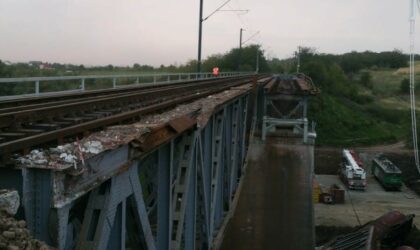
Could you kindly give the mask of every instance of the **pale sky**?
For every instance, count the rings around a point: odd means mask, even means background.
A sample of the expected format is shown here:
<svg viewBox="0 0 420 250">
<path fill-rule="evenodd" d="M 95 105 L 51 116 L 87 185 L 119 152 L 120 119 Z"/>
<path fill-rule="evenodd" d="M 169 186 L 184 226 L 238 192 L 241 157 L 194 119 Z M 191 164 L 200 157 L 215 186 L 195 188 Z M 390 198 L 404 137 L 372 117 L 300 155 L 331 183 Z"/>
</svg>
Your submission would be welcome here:
<svg viewBox="0 0 420 250">
<path fill-rule="evenodd" d="M 36 60 L 91 65 L 131 65 L 135 63 L 157 65 L 163 64 L 184 63 L 190 59 L 195 59 L 197 55 L 198 19 L 199 0 L 4 0 L 0 0 L 0 59 L 14 62 Z M 203 23 L 203 57 L 217 53 L 223 53 L 239 45 L 239 28 L 245 28 L 244 40 L 257 31 L 261 32 L 252 42 L 261 43 L 269 56 L 283 58 L 290 56 L 299 45 L 314 47 L 320 52 L 335 53 L 370 50 L 375 51 L 391 50 L 395 48 L 408 51 L 409 37 L 408 8 L 409 0 L 232 0 L 222 9 L 250 9 L 246 15 L 239 15 L 234 12 L 219 12 Z M 206 16 L 226 1 L 223 0 L 204 0 L 204 16 Z M 420 51 L 420 32 L 417 32 L 417 47 Z"/>
</svg>

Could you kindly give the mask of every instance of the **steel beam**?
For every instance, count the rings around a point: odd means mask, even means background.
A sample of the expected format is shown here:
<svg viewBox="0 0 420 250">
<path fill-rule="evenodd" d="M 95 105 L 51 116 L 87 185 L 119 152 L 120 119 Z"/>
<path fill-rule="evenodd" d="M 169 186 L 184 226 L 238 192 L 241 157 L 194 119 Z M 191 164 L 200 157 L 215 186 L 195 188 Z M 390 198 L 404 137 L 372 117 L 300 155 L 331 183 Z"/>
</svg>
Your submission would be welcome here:
<svg viewBox="0 0 420 250">
<path fill-rule="evenodd" d="M 173 158 L 174 151 L 173 153 L 174 142 L 172 141 L 167 145 L 165 145 L 158 149 L 158 199 L 157 208 L 158 212 L 157 221 L 157 249 L 164 250 L 170 248 L 172 226 L 171 221 L 172 206 L 171 199 L 172 201 L 171 182 Z"/>
<path fill-rule="evenodd" d="M 136 212 L 137 221 L 144 236 L 145 245 L 150 249 L 155 249 L 155 242 L 152 233 L 143 197 L 141 186 L 139 180 L 137 163 L 136 161 L 129 170 L 119 175 L 113 177 L 110 181 L 106 182 L 96 189 L 91 192 L 85 213 L 77 249 L 125 249 L 125 241 L 126 237 L 125 233 L 126 209 L 127 201 L 133 199 Z"/>
</svg>

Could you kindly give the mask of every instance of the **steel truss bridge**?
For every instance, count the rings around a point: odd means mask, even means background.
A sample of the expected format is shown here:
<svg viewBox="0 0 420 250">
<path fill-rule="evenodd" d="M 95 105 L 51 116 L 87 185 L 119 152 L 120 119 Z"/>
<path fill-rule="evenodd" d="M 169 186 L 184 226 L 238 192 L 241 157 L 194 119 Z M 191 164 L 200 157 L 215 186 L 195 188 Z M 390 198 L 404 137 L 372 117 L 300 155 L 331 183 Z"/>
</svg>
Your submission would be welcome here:
<svg viewBox="0 0 420 250">
<path fill-rule="evenodd" d="M 0 102 L 0 188 L 18 190 L 23 204 L 16 216 L 25 219 L 34 237 L 60 249 L 203 249 L 218 248 L 227 222 L 232 214 L 240 185 L 245 174 L 249 141 L 259 133 L 264 138 L 278 127 L 291 126 L 296 134 L 301 136 L 305 143 L 314 138 L 314 131 L 308 131 L 307 110 L 307 98 L 319 92 L 308 77 L 300 76 L 275 77 L 267 75 L 241 74 L 237 76 L 230 75 L 205 79 L 187 79 L 169 83 L 144 85 L 138 84 L 126 87 L 92 91 L 83 91 L 39 95 L 39 79 L 24 79 L 38 84 L 36 96 L 27 96 L 13 100 L 6 98 Z M 293 103 L 288 110 L 280 110 L 276 104 L 279 100 Z"/>
</svg>

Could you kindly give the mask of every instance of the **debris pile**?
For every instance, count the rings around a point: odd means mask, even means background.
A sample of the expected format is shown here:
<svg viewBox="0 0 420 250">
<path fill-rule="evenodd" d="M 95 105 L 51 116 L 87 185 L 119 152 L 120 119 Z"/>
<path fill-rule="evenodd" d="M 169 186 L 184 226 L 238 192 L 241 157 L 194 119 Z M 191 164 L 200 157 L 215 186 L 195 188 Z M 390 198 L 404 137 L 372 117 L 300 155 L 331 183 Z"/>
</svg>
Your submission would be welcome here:
<svg viewBox="0 0 420 250">
<path fill-rule="evenodd" d="M 391 211 L 376 219 L 364 225 L 352 232 L 334 237 L 331 241 L 317 248 L 319 250 L 351 249 L 365 249 L 369 250 L 384 249 L 395 249 L 400 246 L 404 246 L 404 240 L 406 239 L 413 227 L 413 222 L 414 214 L 406 215 L 403 214 L 398 211 Z"/>
<path fill-rule="evenodd" d="M 0 211 L 0 249 L 17 250 L 21 249 L 32 250 L 46 250 L 53 249 L 44 243 L 38 240 L 32 238 L 28 229 L 26 229 L 26 222 L 22 220 L 18 221 L 12 216 L 4 211 Z"/>
<path fill-rule="evenodd" d="M 26 226 L 26 222 L 22 220 L 18 221 L 13 217 L 16 213 L 19 207 L 20 203 L 20 198 L 18 192 L 14 190 L 8 190 L 2 189 L 0 192 L 0 249 L 17 250 L 21 249 L 32 250 L 38 249 L 42 250 L 46 250 L 51 249 L 47 245 L 40 241 L 32 238 L 30 233 Z"/>
<path fill-rule="evenodd" d="M 49 150 L 37 149 L 33 150 L 28 154 L 24 156 L 17 158 L 18 165 L 28 167 L 56 168 L 74 166 L 76 169 L 78 160 L 77 156 L 73 154 L 75 146 L 72 144 L 64 144 L 66 145 L 61 145 L 55 148 L 50 148 Z"/>
<path fill-rule="evenodd" d="M 201 125 L 205 124 L 216 107 L 220 104 L 240 94 L 249 90 L 252 86 L 249 84 L 241 88 L 235 88 L 191 102 L 192 103 L 178 105 L 177 107 L 162 113 L 156 113 L 144 116 L 137 123 L 109 127 L 104 130 L 92 134 L 80 140 L 53 148 L 45 150 L 33 150 L 27 155 L 16 158 L 17 166 L 21 167 L 53 169 L 67 169 L 72 167 L 77 170 L 83 168 L 87 159 L 108 150 L 114 149 L 122 145 L 127 144 L 136 139 L 148 133 L 155 127 L 169 122 L 174 119 L 184 116 L 194 114 L 199 114 L 196 121 Z"/>
</svg>

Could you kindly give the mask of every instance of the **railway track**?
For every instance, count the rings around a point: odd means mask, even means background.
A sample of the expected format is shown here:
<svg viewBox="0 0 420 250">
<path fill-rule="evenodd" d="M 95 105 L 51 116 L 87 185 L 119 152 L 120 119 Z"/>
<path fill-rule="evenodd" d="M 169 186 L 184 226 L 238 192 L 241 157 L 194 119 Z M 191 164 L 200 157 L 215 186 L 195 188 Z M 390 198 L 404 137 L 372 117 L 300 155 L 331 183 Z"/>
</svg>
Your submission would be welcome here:
<svg viewBox="0 0 420 250">
<path fill-rule="evenodd" d="M 66 95 L 62 101 L 59 97 L 45 98 L 41 101 L 31 98 L 26 103 L 16 107 L 4 107 L 0 109 L 0 165 L 5 165 L 13 153 L 26 154 L 34 147 L 57 145 L 84 135 L 92 131 L 97 131 L 111 125 L 134 122 L 144 115 L 162 111 L 173 107 L 179 104 L 192 101 L 239 85 L 249 83 L 253 80 L 252 76 L 241 77 L 227 78 L 199 81 L 195 81 L 152 88 L 132 89 L 128 91 L 108 91 L 104 93 L 97 93 L 90 96 L 85 94 L 75 95 L 71 98 Z"/>
<path fill-rule="evenodd" d="M 86 100 L 86 98 L 102 97 L 109 96 L 117 95 L 125 93 L 130 93 L 136 91 L 144 91 L 144 90 L 160 88 L 175 85 L 191 84 L 211 82 L 220 81 L 231 79 L 238 79 L 238 77 L 225 77 L 221 78 L 214 79 L 192 80 L 184 81 L 177 83 L 167 83 L 147 84 L 143 84 L 132 86 L 121 87 L 113 89 L 108 89 L 94 90 L 83 92 L 79 92 L 77 91 L 68 93 L 60 94 L 54 94 L 36 97 L 25 97 L 14 99 L 0 100 L 0 113 L 11 112 L 20 110 L 24 109 L 25 106 L 29 106 L 33 105 L 34 107 L 38 105 L 38 107 L 48 106 L 48 103 L 55 102 L 67 103 L 77 101 L 77 99 L 82 100 Z"/>
</svg>

